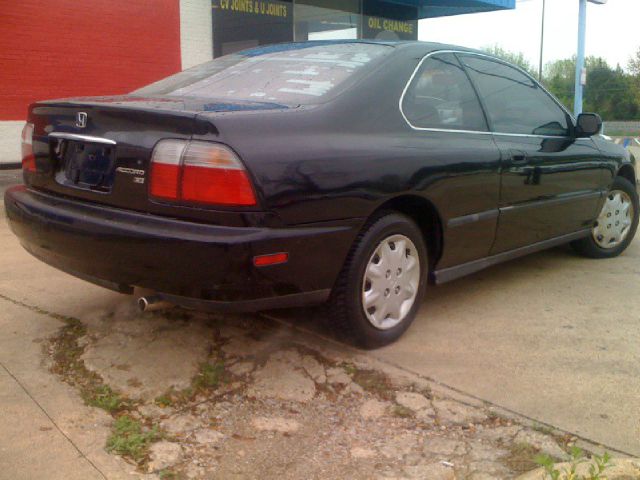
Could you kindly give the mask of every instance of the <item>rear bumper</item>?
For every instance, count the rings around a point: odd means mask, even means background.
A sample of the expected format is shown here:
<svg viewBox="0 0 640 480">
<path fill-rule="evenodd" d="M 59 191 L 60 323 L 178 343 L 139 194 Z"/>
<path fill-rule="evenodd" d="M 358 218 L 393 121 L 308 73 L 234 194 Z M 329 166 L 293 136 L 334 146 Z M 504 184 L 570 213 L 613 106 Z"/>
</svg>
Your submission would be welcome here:
<svg viewBox="0 0 640 480">
<path fill-rule="evenodd" d="M 17 186 L 5 192 L 5 207 L 10 226 L 27 251 L 48 264 L 84 279 L 123 292 L 131 292 L 131 287 L 136 286 L 154 290 L 170 301 L 192 308 L 231 311 L 250 311 L 318 303 L 326 300 L 361 224 L 359 219 L 289 228 L 230 227 L 189 222 L 96 205 L 58 197 Z M 253 266 L 252 257 L 282 251 L 289 252 L 289 261 L 284 264 L 258 268 Z"/>
</svg>

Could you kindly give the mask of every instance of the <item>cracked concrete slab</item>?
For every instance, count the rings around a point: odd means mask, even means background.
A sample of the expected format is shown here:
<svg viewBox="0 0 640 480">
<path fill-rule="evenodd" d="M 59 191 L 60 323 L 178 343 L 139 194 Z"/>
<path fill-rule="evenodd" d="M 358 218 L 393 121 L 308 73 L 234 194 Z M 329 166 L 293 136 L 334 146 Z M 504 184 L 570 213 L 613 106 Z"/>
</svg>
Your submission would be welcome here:
<svg viewBox="0 0 640 480">
<path fill-rule="evenodd" d="M 367 354 L 372 358 L 464 393 L 569 432 L 622 453 L 640 456 L 640 411 L 637 407 L 640 388 L 640 291 L 640 238 L 636 238 L 625 253 L 618 258 L 599 261 L 582 258 L 563 247 L 521 258 L 429 290 L 416 319 L 405 335 L 393 344 Z M 329 337 L 331 333 L 324 328 L 323 310 L 280 311 L 268 316 Z"/>
<path fill-rule="evenodd" d="M 204 360 L 212 343 L 211 330 L 207 328 L 205 319 L 174 320 L 156 315 L 148 315 L 142 316 L 137 312 L 124 311 L 118 308 L 108 314 L 87 316 L 83 317 L 87 325 L 87 336 L 92 340 L 88 342 L 82 357 L 87 368 L 99 374 L 106 383 L 129 398 L 138 399 L 152 399 L 172 388 L 178 390 L 187 388 L 198 371 L 200 363 Z"/>
</svg>

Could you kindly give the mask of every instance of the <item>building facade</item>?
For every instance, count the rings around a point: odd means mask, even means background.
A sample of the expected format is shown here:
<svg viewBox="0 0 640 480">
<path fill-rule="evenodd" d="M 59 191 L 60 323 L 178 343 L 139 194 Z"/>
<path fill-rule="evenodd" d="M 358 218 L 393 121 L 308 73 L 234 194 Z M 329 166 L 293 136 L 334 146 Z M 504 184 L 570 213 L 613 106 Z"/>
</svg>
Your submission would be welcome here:
<svg viewBox="0 0 640 480">
<path fill-rule="evenodd" d="M 222 55 L 259 45 L 289 41 L 350 39 L 417 40 L 418 20 L 422 18 L 513 8 L 516 0 L 142 0 L 138 1 L 124 0 L 23 0 L 3 3 L 0 15 L 0 164 L 19 161 L 19 135 L 30 103 L 37 100 L 73 96 L 122 94 L 181 70 Z"/>
</svg>

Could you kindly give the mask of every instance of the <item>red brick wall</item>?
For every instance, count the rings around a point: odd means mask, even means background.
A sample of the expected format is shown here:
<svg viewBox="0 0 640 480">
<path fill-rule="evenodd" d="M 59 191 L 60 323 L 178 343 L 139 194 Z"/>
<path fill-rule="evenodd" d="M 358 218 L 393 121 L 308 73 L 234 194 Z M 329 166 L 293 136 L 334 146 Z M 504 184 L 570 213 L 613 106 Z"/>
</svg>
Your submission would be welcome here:
<svg viewBox="0 0 640 480">
<path fill-rule="evenodd" d="M 69 96 L 122 94 L 181 70 L 179 0 L 0 0 L 0 120 L 19 120 L 25 118 L 28 104 L 36 100 Z"/>
</svg>

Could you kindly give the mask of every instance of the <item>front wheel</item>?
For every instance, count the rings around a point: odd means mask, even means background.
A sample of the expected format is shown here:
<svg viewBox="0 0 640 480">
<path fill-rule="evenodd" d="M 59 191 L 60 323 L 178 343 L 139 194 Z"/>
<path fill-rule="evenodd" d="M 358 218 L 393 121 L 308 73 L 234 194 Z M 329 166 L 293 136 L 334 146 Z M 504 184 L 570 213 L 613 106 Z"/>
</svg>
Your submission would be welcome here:
<svg viewBox="0 0 640 480">
<path fill-rule="evenodd" d="M 421 231 L 411 219 L 399 213 L 386 213 L 370 221 L 357 238 L 333 290 L 328 313 L 331 325 L 340 334 L 364 348 L 373 348 L 389 344 L 401 336 L 412 322 L 423 298 L 428 274 L 427 252 Z"/>
<path fill-rule="evenodd" d="M 637 189 L 630 181 L 622 177 L 617 177 L 608 193 L 601 211 L 592 228 L 591 235 L 582 239 L 572 242 L 572 247 L 580 254 L 590 258 L 611 258 L 619 255 L 626 249 L 633 239 L 637 229 L 640 210 Z"/>
</svg>

